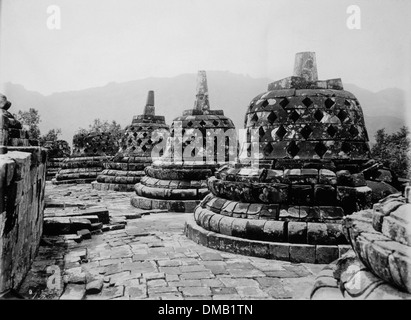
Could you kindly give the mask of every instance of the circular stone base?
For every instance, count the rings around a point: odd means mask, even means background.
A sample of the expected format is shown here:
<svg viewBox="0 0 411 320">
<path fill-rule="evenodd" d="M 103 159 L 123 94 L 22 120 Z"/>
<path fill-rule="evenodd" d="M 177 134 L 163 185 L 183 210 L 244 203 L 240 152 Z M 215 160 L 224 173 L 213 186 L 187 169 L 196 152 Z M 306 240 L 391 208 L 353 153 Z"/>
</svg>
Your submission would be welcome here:
<svg viewBox="0 0 411 320">
<path fill-rule="evenodd" d="M 102 183 L 95 181 L 94 181 L 90 184 L 92 185 L 92 189 L 104 191 L 115 191 L 126 192 L 130 192 L 134 191 L 134 188 L 135 184 L 118 184 L 106 183 Z"/>
<path fill-rule="evenodd" d="M 73 179 L 63 180 L 59 181 L 54 178 L 51 180 L 53 185 L 70 184 L 87 184 L 92 182 L 95 180 L 95 176 L 94 178 L 82 179 Z"/>
<path fill-rule="evenodd" d="M 193 213 L 195 208 L 200 202 L 202 200 L 175 200 L 153 199 L 139 196 L 135 196 L 131 198 L 131 205 L 137 208 L 146 210 L 159 209 L 167 210 L 173 212 L 182 212 Z"/>
<path fill-rule="evenodd" d="M 365 267 L 352 250 L 349 250 L 344 256 L 325 267 L 318 275 L 311 292 L 311 300 L 340 300 L 344 299 L 371 300 L 383 300 L 387 299 L 404 300 L 402 299 L 411 300 L 411 294 L 402 291 L 377 277 Z"/>
<path fill-rule="evenodd" d="M 343 254 L 350 249 L 350 245 L 321 245 L 299 244 L 280 242 L 273 242 L 252 240 L 225 235 L 206 230 L 196 224 L 194 217 L 190 216 L 185 223 L 185 233 L 187 237 L 195 242 L 210 248 L 237 254 L 259 257 L 269 259 L 281 260 L 294 262 L 315 263 L 329 263 L 337 259 Z"/>
</svg>

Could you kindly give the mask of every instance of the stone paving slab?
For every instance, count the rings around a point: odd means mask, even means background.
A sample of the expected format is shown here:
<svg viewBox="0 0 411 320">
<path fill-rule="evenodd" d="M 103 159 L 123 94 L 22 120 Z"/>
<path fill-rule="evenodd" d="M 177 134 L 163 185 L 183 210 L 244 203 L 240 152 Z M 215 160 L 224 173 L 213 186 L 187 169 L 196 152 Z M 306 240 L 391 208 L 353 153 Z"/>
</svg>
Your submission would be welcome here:
<svg viewBox="0 0 411 320">
<path fill-rule="evenodd" d="M 193 213 L 162 212 L 149 214 L 130 206 L 130 193 L 93 190 L 90 185 L 55 185 L 47 184 L 46 193 L 52 203 L 82 203 L 87 206 L 98 205 L 107 207 L 111 219 L 137 213 L 143 212 L 142 219 L 126 220 L 124 229 L 108 231 L 78 243 L 72 239 L 59 236 L 45 238 L 33 265 L 21 288 L 20 293 L 29 299 L 104 299 L 121 300 L 138 299 L 184 300 L 197 299 L 207 300 L 252 299 L 309 299 L 311 289 L 317 275 L 325 265 L 318 265 L 265 259 L 218 251 L 195 243 L 184 235 L 184 223 Z M 61 275 L 61 279 L 50 286 L 51 280 L 54 275 Z M 46 272 L 52 265 L 58 272 Z"/>
</svg>

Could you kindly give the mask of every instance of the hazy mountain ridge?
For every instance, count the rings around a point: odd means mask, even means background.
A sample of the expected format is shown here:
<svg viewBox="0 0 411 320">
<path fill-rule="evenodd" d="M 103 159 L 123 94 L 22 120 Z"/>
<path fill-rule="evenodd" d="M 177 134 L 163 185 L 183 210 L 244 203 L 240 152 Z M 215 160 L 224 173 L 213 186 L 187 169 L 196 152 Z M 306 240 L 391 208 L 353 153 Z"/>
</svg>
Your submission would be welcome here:
<svg viewBox="0 0 411 320">
<path fill-rule="evenodd" d="M 31 107 L 38 109 L 41 117 L 40 130 L 44 135 L 49 129 L 62 128 L 62 138 L 71 143 L 73 133 L 81 127 L 87 128 L 94 118 L 111 121 L 115 120 L 124 127 L 131 123 L 132 117 L 142 113 L 146 100 L 148 90 L 155 90 L 155 96 L 156 114 L 165 116 L 168 124 L 175 118 L 181 115 L 184 110 L 192 108 L 195 100 L 196 74 L 185 74 L 170 78 L 149 78 L 120 83 L 112 82 L 102 87 L 95 87 L 77 91 L 61 92 L 45 96 L 37 92 L 27 90 L 22 85 L 7 83 L 5 94 L 13 105 L 10 111 L 15 114 L 20 110 L 27 110 Z M 232 119 L 237 128 L 242 128 L 245 112 L 250 100 L 258 94 L 266 91 L 268 83 L 274 80 L 261 78 L 257 79 L 242 75 L 221 71 L 207 71 L 211 109 L 223 109 L 226 116 Z M 360 102 L 364 112 L 366 124 L 370 139 L 373 140 L 376 130 L 385 127 L 388 132 L 397 131 L 405 122 L 405 93 L 401 89 L 393 88 L 385 89 L 376 93 L 351 84 L 344 84 L 345 89 L 356 95 Z"/>
</svg>

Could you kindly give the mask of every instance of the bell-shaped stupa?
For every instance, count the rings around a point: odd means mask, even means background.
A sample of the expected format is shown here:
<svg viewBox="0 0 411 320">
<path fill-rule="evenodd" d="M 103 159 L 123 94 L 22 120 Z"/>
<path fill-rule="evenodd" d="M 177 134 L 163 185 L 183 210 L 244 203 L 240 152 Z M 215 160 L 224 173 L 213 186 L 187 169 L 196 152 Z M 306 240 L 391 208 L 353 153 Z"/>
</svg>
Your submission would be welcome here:
<svg viewBox="0 0 411 320">
<path fill-rule="evenodd" d="M 95 180 L 97 176 L 104 168 L 104 164 L 109 162 L 118 149 L 118 142 L 112 135 L 110 132 L 99 132 L 83 133 L 79 132 L 74 135 L 73 140 L 72 154 L 68 158 L 64 159 L 59 170 L 56 174 L 55 178 L 51 179 L 53 184 L 68 184 L 75 183 L 79 184 L 86 183 L 90 183 Z"/>
<path fill-rule="evenodd" d="M 53 141 L 46 141 L 42 147 L 47 148 L 47 163 L 46 180 L 50 180 L 55 177 L 59 170 L 64 160 L 65 159 L 70 156 L 70 147 L 67 141 L 63 140 L 57 140 Z"/>
<path fill-rule="evenodd" d="M 294 75 L 268 85 L 268 91 L 257 96 L 250 103 L 245 118 L 246 138 L 240 149 L 240 161 L 234 167 L 226 166 L 216 171 L 215 176 L 208 179 L 210 193 L 195 210 L 193 221 L 188 221 L 186 231 L 189 237 L 210 247 L 237 253 L 298 262 L 325 263 L 337 259 L 348 247 L 342 229 L 342 220 L 344 216 L 372 206 L 372 189 L 368 184 L 379 168 L 371 159 L 362 109 L 359 102 L 353 94 L 344 90 L 341 79 L 318 80 L 315 53 L 303 52 L 296 55 Z M 395 188 L 385 183 L 374 182 L 381 188 L 379 192 L 384 195 L 396 192 Z"/>
<path fill-rule="evenodd" d="M 152 151 L 155 146 L 164 139 L 165 134 L 170 128 L 166 125 L 164 116 L 155 115 L 154 96 L 154 91 L 149 91 L 143 115 L 134 116 L 131 125 L 127 126 L 120 143 L 120 148 L 114 158 L 109 162 L 105 163 L 106 169 L 99 173 L 96 181 L 91 184 L 93 188 L 99 190 L 130 191 L 134 191 L 134 185 L 139 182 L 144 174 L 144 168 L 148 166 L 152 163 Z"/>
<path fill-rule="evenodd" d="M 206 179 L 214 174 L 216 168 L 235 159 L 236 147 L 235 149 L 236 137 L 235 128 L 233 122 L 225 116 L 223 110 L 211 110 L 209 102 L 207 80 L 205 71 L 199 71 L 197 79 L 197 90 L 194 108 L 184 111 L 183 116 L 175 118 L 170 128 L 170 135 L 167 140 L 164 153 L 161 158 L 145 169 L 146 174 L 135 187 L 136 195 L 131 201 L 133 206 L 144 209 L 165 209 L 178 212 L 192 212 L 201 199 L 209 192 L 207 188 Z"/>
</svg>

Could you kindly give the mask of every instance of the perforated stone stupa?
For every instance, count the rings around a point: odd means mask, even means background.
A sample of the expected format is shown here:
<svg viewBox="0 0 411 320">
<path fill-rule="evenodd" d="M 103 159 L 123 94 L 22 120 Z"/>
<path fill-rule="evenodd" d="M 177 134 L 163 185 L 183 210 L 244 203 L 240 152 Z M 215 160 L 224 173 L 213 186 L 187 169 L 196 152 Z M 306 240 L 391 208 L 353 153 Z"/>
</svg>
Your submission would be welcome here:
<svg viewBox="0 0 411 320">
<path fill-rule="evenodd" d="M 182 116 L 175 118 L 170 128 L 170 135 L 167 140 L 165 153 L 159 161 L 154 161 L 152 166 L 145 168 L 146 174 L 135 187 L 136 195 L 130 200 L 133 206 L 144 209 L 165 209 L 178 212 L 193 212 L 194 208 L 205 195 L 209 192 L 207 188 L 206 179 L 214 174 L 215 169 L 221 165 L 227 163 L 231 156 L 234 160 L 235 152 L 233 147 L 236 142 L 235 128 L 233 122 L 225 116 L 223 110 L 211 110 L 208 98 L 208 89 L 205 71 L 199 71 L 197 81 L 197 91 L 195 104 L 193 109 L 185 110 Z M 222 140 L 216 142 L 214 133 L 223 133 Z M 219 147 L 221 151 L 218 158 L 215 149 Z"/>
<path fill-rule="evenodd" d="M 108 162 L 118 150 L 118 141 L 112 136 L 110 132 L 92 132 L 86 134 L 80 133 L 74 134 L 73 141 L 72 154 L 62 162 L 60 169 L 52 180 L 52 184 L 90 183 L 95 180 L 97 176 L 104 168 L 104 164 Z"/>
<path fill-rule="evenodd" d="M 70 156 L 71 150 L 69 145 L 67 141 L 63 140 L 58 140 L 54 141 L 46 141 L 43 147 L 48 149 L 47 154 L 47 163 L 46 180 L 50 180 L 55 177 L 61 166 L 64 160 L 65 159 Z"/>
<path fill-rule="evenodd" d="M 134 185 L 139 182 L 144 174 L 144 168 L 150 165 L 152 162 L 151 154 L 154 147 L 166 137 L 166 133 L 170 128 L 166 125 L 164 116 L 155 115 L 154 96 L 154 91 L 149 91 L 143 115 L 134 116 L 131 125 L 127 126 L 120 143 L 120 148 L 114 158 L 109 162 L 105 163 L 105 170 L 98 174 L 97 180 L 91 184 L 93 188 L 99 190 L 130 191 L 134 191 Z M 152 135 L 155 131 L 155 137 Z"/>
<path fill-rule="evenodd" d="M 188 237 L 209 247 L 237 253 L 298 262 L 325 263 L 335 260 L 349 248 L 342 229 L 342 220 L 344 216 L 372 206 L 372 190 L 367 184 L 367 179 L 371 179 L 378 166 L 371 161 L 367 133 L 360 104 L 353 94 L 344 90 L 341 79 L 318 81 L 315 53 L 305 52 L 296 54 L 295 75 L 269 84 L 268 91 L 255 97 L 248 107 L 245 119 L 247 139 L 241 150 L 253 163 L 246 165 L 239 163 L 234 166 L 226 166 L 216 171 L 215 176 L 208 179 L 208 186 L 211 193 L 195 208 L 194 219 L 187 222 L 186 231 Z M 382 195 L 397 191 L 392 186 L 378 184 Z"/>
</svg>

